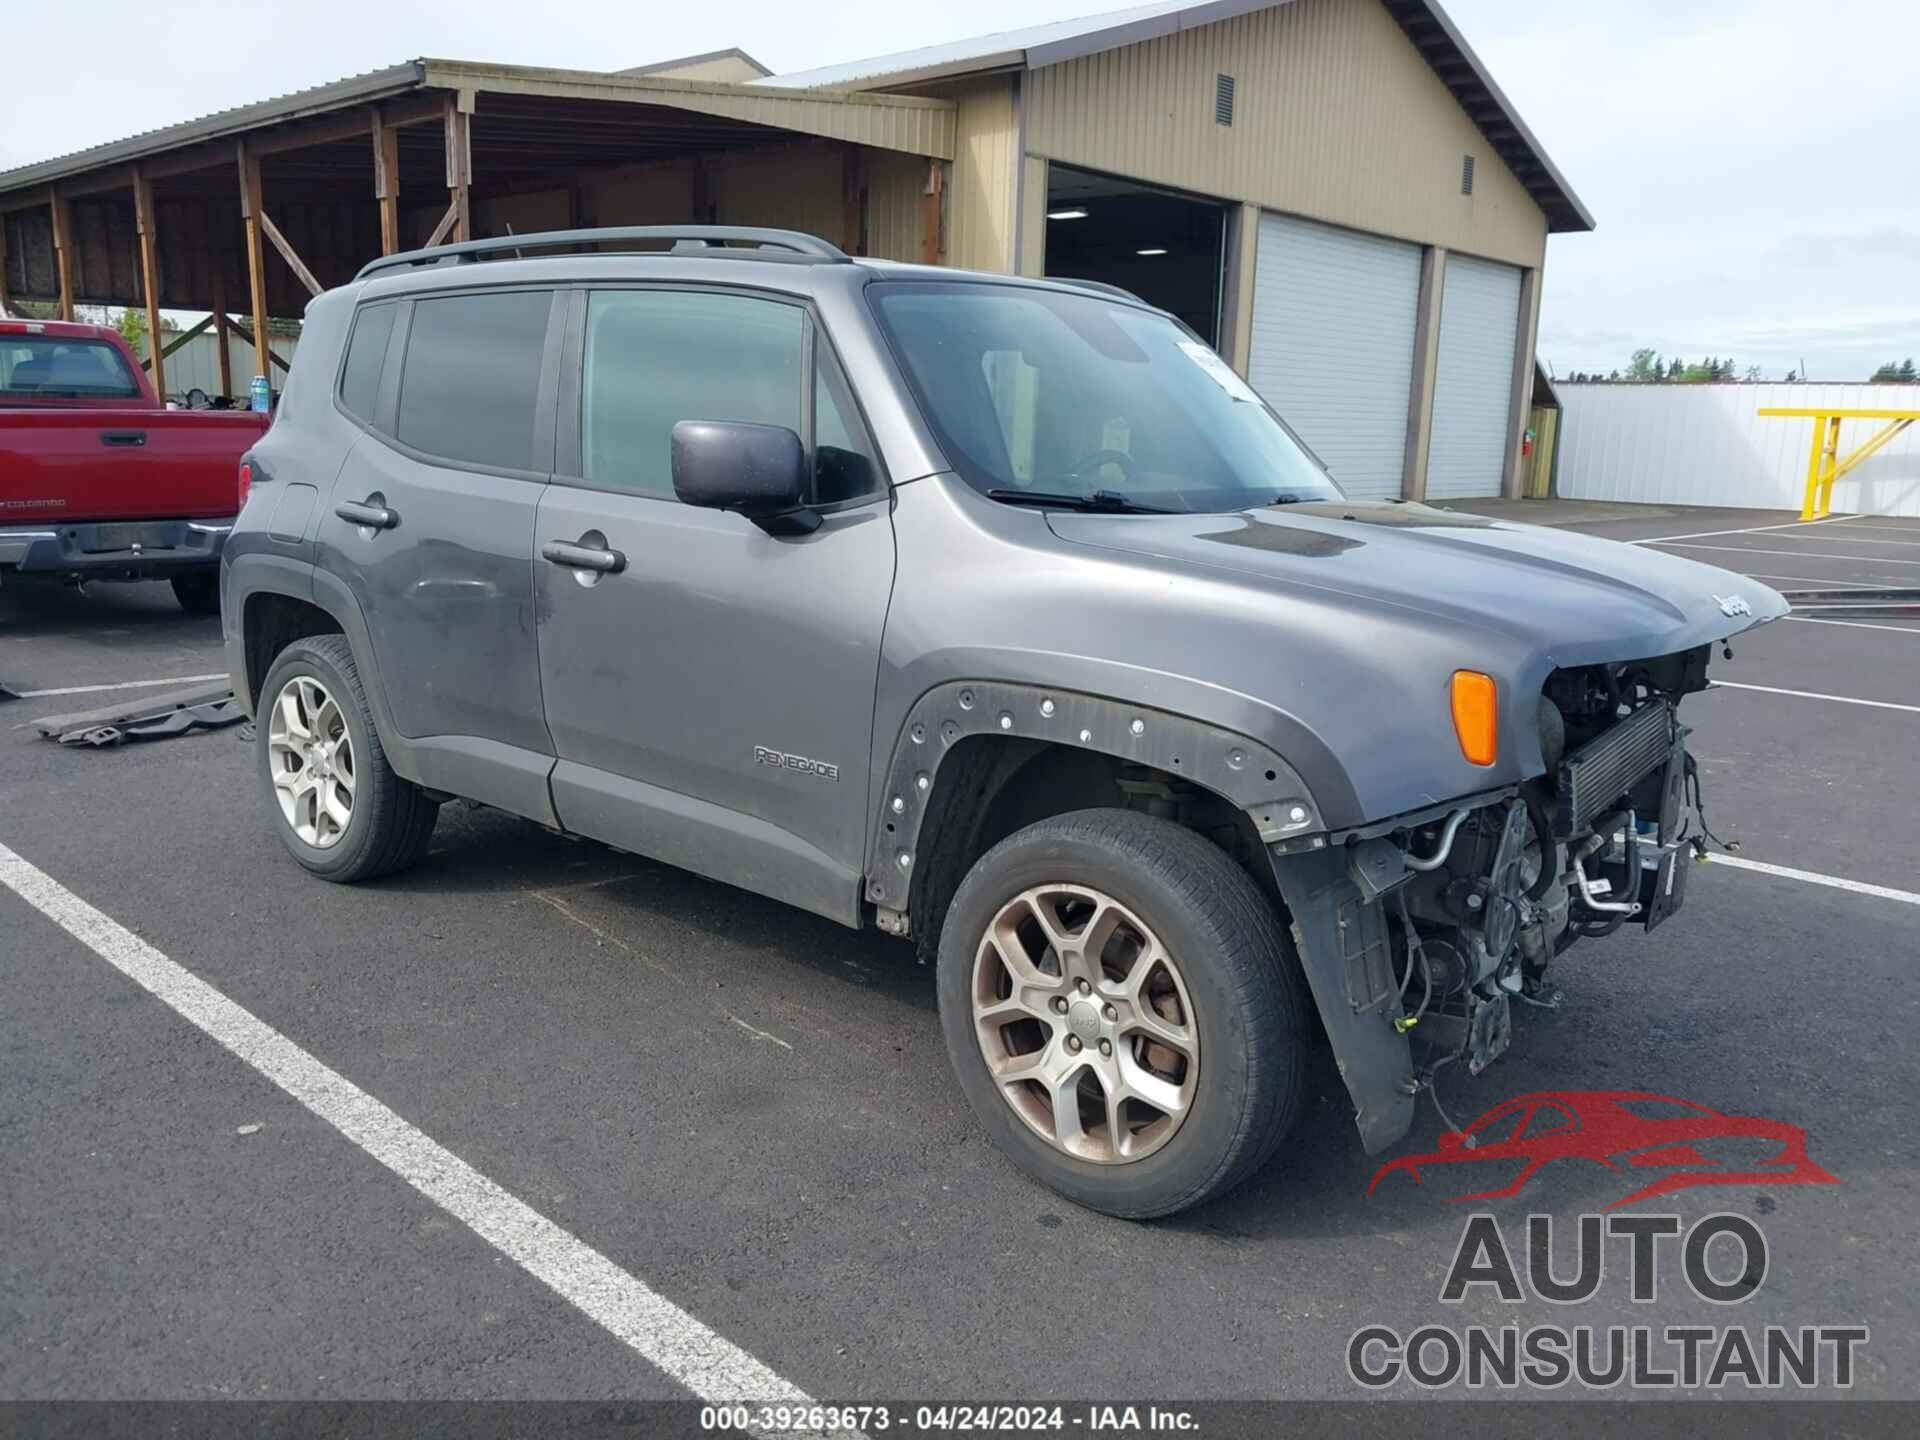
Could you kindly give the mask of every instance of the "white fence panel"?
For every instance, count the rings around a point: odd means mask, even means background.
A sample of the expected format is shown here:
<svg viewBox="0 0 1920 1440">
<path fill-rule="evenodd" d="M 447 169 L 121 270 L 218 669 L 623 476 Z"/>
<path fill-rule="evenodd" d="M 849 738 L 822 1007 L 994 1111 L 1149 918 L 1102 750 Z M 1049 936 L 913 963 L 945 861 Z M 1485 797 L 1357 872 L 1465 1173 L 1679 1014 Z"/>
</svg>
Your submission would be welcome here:
<svg viewBox="0 0 1920 1440">
<path fill-rule="evenodd" d="M 1566 498 L 1798 510 L 1802 504 L 1813 420 L 1759 417 L 1761 407 L 1920 410 L 1920 385 L 1681 384 L 1677 385 L 1577 384 L 1562 382 L 1555 386 L 1562 404 L 1557 493 Z M 1920 422 L 1837 482 L 1832 501 L 1833 511 L 1920 517 Z M 1841 455 L 1869 439 L 1885 422 L 1850 420 L 1841 425 Z"/>
<path fill-rule="evenodd" d="M 217 337 L 210 331 L 195 336 L 166 358 L 164 364 L 166 385 L 170 398 L 179 399 L 191 388 L 200 388 L 211 396 L 219 393 L 217 357 Z M 229 335 L 229 354 L 235 398 L 245 399 L 254 371 L 254 350 L 250 341 L 236 332 Z M 270 338 L 270 349 L 291 363 L 298 345 L 297 336 L 275 336 Z M 274 367 L 273 384 L 276 392 L 284 386 L 285 373 Z"/>
</svg>

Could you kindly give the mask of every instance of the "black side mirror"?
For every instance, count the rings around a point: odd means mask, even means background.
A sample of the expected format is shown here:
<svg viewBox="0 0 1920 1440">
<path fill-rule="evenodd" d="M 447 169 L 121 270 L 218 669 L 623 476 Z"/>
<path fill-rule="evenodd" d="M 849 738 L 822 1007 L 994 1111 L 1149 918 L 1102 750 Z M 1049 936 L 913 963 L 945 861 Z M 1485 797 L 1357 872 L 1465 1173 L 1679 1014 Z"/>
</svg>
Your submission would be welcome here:
<svg viewBox="0 0 1920 1440">
<path fill-rule="evenodd" d="M 797 433 L 786 427 L 738 422 L 683 420 L 674 425 L 671 435 L 671 472 L 676 495 L 682 502 L 699 507 L 735 511 L 774 534 L 804 533 L 819 527 L 820 516 L 803 507 L 807 478 L 805 454 Z"/>
</svg>

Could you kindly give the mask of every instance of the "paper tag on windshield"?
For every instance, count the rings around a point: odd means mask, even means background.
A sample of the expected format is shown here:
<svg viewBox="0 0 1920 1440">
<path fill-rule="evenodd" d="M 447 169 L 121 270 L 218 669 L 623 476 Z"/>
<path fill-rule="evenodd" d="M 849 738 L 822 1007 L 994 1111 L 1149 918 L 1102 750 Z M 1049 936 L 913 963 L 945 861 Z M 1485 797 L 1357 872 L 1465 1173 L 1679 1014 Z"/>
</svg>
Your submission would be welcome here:
<svg viewBox="0 0 1920 1440">
<path fill-rule="evenodd" d="M 1211 349 L 1196 341 L 1182 340 L 1177 342 L 1180 349 L 1184 352 L 1233 399 L 1257 404 L 1258 396 L 1228 364 Z"/>
</svg>

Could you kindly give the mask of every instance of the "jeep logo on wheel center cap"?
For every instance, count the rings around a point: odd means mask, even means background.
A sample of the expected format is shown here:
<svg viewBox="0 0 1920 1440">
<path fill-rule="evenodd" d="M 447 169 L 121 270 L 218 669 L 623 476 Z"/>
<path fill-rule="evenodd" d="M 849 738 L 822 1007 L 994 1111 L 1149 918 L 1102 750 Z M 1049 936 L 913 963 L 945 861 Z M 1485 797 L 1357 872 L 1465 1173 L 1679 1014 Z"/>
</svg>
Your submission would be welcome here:
<svg viewBox="0 0 1920 1440">
<path fill-rule="evenodd" d="M 1102 1026 L 1101 1015 L 1099 1007 L 1088 1001 L 1079 1001 L 1072 1006 L 1068 1015 L 1068 1029 L 1085 1044 L 1091 1045 L 1098 1039 Z"/>
</svg>

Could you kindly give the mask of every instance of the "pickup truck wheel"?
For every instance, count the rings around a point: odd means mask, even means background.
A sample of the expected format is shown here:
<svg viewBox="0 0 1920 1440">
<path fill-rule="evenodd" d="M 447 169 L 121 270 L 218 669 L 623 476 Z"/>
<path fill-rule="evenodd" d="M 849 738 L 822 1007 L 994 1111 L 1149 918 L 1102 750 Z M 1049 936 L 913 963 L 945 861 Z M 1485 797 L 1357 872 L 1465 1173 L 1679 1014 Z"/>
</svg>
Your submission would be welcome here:
<svg viewBox="0 0 1920 1440">
<path fill-rule="evenodd" d="M 262 780 L 276 832 L 298 863 L 322 878 L 342 883 L 370 879 L 411 866 L 426 854 L 437 817 L 438 804 L 393 771 L 381 747 L 348 642 L 340 635 L 320 635 L 295 641 L 278 655 L 262 687 L 255 741 Z"/>
<path fill-rule="evenodd" d="M 172 577 L 171 586 L 178 602 L 189 613 L 205 615 L 218 614 L 220 609 L 219 575 L 217 571 L 207 570 Z"/>
<path fill-rule="evenodd" d="M 1268 1159 L 1293 1122 L 1304 1082 L 1305 1014 L 1300 975 L 1273 905 L 1218 846 L 1170 822 L 1122 810 L 1091 810 L 1046 819 L 1012 835 L 984 855 L 963 880 L 942 927 L 937 983 L 945 1042 L 963 1089 L 997 1145 L 1027 1174 L 1088 1208 L 1131 1219 L 1166 1215 L 1237 1186 Z"/>
</svg>

